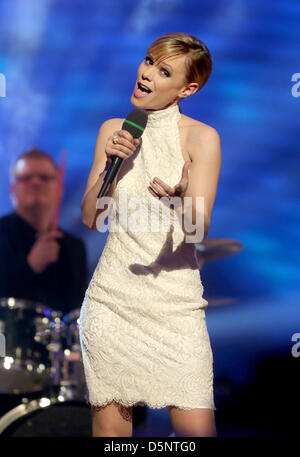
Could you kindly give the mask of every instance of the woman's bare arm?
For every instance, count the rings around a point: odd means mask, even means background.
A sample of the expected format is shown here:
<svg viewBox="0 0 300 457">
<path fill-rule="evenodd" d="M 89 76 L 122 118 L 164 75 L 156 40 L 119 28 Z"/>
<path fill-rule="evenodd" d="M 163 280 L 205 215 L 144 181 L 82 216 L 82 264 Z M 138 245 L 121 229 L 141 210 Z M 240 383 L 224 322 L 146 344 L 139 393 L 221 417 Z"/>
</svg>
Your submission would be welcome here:
<svg viewBox="0 0 300 457">
<path fill-rule="evenodd" d="M 192 224 L 197 225 L 197 210 L 196 201 L 197 197 L 204 197 L 204 214 L 202 219 L 198 214 L 198 220 L 204 219 L 204 235 L 203 240 L 207 236 L 209 229 L 211 217 L 216 195 L 221 166 L 221 147 L 219 133 L 212 127 L 208 126 L 204 127 L 201 126 L 191 129 L 192 134 L 190 135 L 188 143 L 191 162 L 189 169 L 188 187 L 185 193 L 185 197 L 192 197 Z"/>
<path fill-rule="evenodd" d="M 102 125 L 98 133 L 95 147 L 94 158 L 92 166 L 87 183 L 86 189 L 81 203 L 82 215 L 82 221 L 87 227 L 93 230 L 97 228 L 96 222 L 99 215 L 108 211 L 107 204 L 104 204 L 102 209 L 96 207 L 98 194 L 102 186 L 105 175 L 112 156 L 116 155 L 126 160 L 133 153 L 140 142 L 140 139 L 133 139 L 132 135 L 127 130 L 121 130 L 123 119 L 116 118 L 105 121 Z M 104 196 L 112 198 L 117 182 L 117 176 Z M 114 144 L 112 140 L 113 135 L 117 135 L 119 138 L 118 144 Z"/>
<path fill-rule="evenodd" d="M 82 217 L 82 222 L 89 228 L 96 231 L 96 221 L 99 214 L 108 208 L 106 206 L 102 209 L 97 209 L 96 206 L 98 194 L 102 186 L 104 178 L 106 172 L 105 168 L 108 164 L 108 159 L 105 150 L 108 139 L 113 133 L 115 131 L 121 128 L 122 123 L 122 119 L 109 119 L 103 123 L 99 130 L 96 142 L 94 154 L 94 158 L 91 170 L 88 179 L 85 192 L 81 203 Z M 112 196 L 116 185 L 116 179 L 115 179 L 105 196 L 110 197 Z"/>
</svg>

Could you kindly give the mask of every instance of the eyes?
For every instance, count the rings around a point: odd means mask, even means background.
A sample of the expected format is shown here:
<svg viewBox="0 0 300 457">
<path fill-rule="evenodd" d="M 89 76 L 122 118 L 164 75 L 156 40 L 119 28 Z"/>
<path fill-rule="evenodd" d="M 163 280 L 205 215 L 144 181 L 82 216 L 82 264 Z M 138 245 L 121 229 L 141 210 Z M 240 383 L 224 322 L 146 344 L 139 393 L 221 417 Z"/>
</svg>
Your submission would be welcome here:
<svg viewBox="0 0 300 457">
<path fill-rule="evenodd" d="M 48 182 L 56 180 L 57 176 L 53 174 L 52 175 L 48 174 L 38 173 L 34 173 L 30 174 L 27 174 L 16 176 L 15 177 L 16 182 L 21 183 L 28 183 L 34 176 L 39 177 L 39 179 L 43 182 Z"/>
<path fill-rule="evenodd" d="M 145 62 L 148 63 L 150 63 L 152 66 L 153 62 L 154 61 L 150 58 L 152 57 L 147 56 L 145 58 Z"/>
<path fill-rule="evenodd" d="M 153 60 L 150 56 L 146 56 L 145 59 L 145 64 L 148 65 L 153 65 Z M 171 76 L 169 71 L 166 69 L 162 67 L 161 66 L 161 71 L 164 76 L 169 77 Z"/>
</svg>

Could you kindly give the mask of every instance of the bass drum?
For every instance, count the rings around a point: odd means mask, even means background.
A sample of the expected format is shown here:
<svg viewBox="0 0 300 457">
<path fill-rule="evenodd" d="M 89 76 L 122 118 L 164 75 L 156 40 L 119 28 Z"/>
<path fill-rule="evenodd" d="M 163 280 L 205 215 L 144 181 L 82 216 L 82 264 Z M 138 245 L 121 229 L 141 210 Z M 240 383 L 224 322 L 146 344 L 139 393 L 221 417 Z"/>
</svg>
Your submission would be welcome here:
<svg viewBox="0 0 300 457">
<path fill-rule="evenodd" d="M 16 407 L 4 415 L 0 420 L 0 437 L 92 437 L 92 426 L 91 409 L 90 405 L 81 400 L 66 400 L 62 401 L 57 397 L 51 399 L 44 397 L 37 400 L 33 400 L 26 404 L 22 404 Z"/>
</svg>

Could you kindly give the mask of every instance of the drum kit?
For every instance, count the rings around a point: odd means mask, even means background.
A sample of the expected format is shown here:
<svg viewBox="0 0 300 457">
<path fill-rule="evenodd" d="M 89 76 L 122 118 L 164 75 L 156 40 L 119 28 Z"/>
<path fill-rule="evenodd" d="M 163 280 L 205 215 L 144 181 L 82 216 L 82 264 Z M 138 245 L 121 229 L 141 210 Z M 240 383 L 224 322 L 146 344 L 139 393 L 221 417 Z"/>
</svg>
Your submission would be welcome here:
<svg viewBox="0 0 300 457">
<path fill-rule="evenodd" d="M 4 338 L 5 346 L 4 357 L 0 357 L 0 436 L 91 436 L 91 425 L 90 408 L 87 401 L 87 392 L 81 355 L 78 324 L 80 310 L 76 309 L 66 315 L 35 302 L 11 297 L 0 299 L 0 333 Z"/>
</svg>

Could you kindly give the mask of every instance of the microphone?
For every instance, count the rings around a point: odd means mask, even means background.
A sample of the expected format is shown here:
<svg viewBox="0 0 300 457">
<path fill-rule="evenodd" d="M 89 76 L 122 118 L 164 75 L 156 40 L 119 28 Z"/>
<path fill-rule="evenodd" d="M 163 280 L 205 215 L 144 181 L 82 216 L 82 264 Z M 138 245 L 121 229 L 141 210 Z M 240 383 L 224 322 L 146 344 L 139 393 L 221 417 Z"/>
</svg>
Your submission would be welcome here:
<svg viewBox="0 0 300 457">
<path fill-rule="evenodd" d="M 133 109 L 128 115 L 124 122 L 123 121 L 122 130 L 126 130 L 135 138 L 139 138 L 142 134 L 146 126 L 148 118 L 148 114 L 144 111 L 136 109 Z M 97 198 L 103 197 L 107 191 L 117 175 L 120 169 L 124 159 L 118 156 L 112 156 L 112 160 L 110 165 L 105 175 L 103 183 L 98 195 Z"/>
</svg>

